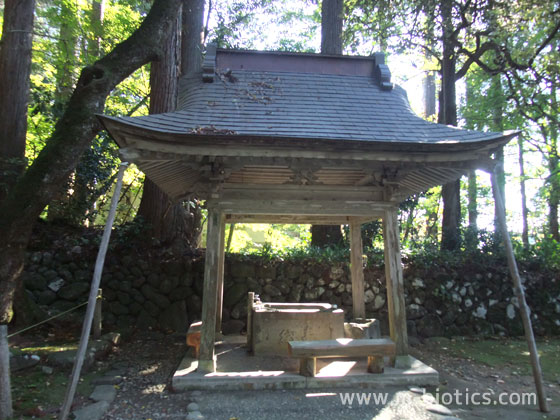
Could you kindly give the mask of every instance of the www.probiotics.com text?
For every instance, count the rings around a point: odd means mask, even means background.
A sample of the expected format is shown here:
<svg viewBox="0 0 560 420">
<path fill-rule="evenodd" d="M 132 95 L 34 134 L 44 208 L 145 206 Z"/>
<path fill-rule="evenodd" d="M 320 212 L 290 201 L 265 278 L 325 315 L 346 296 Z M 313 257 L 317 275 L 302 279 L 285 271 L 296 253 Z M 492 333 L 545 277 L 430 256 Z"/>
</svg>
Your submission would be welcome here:
<svg viewBox="0 0 560 420">
<path fill-rule="evenodd" d="M 437 403 L 444 405 L 466 406 L 470 405 L 479 406 L 499 405 L 504 406 L 525 406 L 537 404 L 537 397 L 535 393 L 502 392 L 503 393 L 469 391 L 468 387 L 464 390 L 456 390 L 452 392 L 444 392 L 437 389 L 433 394 Z M 339 396 L 342 404 L 348 406 L 356 405 L 361 406 L 366 405 L 385 405 L 390 402 L 401 403 L 408 403 L 414 396 L 410 393 L 400 393 L 392 394 L 385 392 L 340 392 Z M 424 388 L 423 393 L 427 393 Z"/>
</svg>

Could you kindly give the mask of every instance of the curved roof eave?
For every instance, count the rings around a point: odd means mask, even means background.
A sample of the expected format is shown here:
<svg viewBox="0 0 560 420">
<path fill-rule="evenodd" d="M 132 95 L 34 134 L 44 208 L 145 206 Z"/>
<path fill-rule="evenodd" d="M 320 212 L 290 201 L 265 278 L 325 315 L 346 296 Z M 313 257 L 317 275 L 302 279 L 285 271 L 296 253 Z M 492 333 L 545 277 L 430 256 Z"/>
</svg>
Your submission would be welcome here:
<svg viewBox="0 0 560 420">
<path fill-rule="evenodd" d="M 518 135 L 519 131 L 493 132 L 479 132 L 480 136 L 472 136 L 458 140 L 451 138 L 445 138 L 435 141 L 423 141 L 423 139 L 403 141 L 396 139 L 388 141 L 364 140 L 330 137 L 332 138 L 283 136 L 278 133 L 250 133 L 228 132 L 223 129 L 218 129 L 213 126 L 207 130 L 171 131 L 157 124 L 152 124 L 147 117 L 143 117 L 141 124 L 138 118 L 130 117 L 112 117 L 104 115 L 99 115 L 101 122 L 120 147 L 129 147 L 132 139 L 147 141 L 157 144 L 184 146 L 195 145 L 219 149 L 228 146 L 264 147 L 269 146 L 284 148 L 301 148 L 322 150 L 326 148 L 362 151 L 393 151 L 405 153 L 410 152 L 446 152 L 491 151 L 505 144 Z"/>
</svg>

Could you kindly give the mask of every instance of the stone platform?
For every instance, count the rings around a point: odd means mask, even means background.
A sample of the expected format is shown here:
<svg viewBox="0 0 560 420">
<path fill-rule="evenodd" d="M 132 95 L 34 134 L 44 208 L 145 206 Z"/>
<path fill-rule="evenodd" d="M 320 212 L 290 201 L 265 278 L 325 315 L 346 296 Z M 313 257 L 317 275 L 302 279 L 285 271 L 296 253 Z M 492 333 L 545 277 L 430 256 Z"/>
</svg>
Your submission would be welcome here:
<svg viewBox="0 0 560 420">
<path fill-rule="evenodd" d="M 197 390 L 240 390 L 263 389 L 297 389 L 342 387 L 349 386 L 361 388 L 373 388 L 391 385 L 412 385 L 423 386 L 438 385 L 439 376 L 437 371 L 411 356 L 399 356 L 394 367 L 386 367 L 384 373 L 380 374 L 367 373 L 367 358 L 352 360 L 347 358 L 335 359 L 317 359 L 317 377 L 305 377 L 298 374 L 299 360 L 295 358 L 272 356 L 252 356 L 247 353 L 245 336 L 225 336 L 223 341 L 216 343 L 217 372 L 204 374 L 197 372 L 198 360 L 188 356 L 184 357 L 172 379 L 172 386 L 176 391 Z"/>
</svg>

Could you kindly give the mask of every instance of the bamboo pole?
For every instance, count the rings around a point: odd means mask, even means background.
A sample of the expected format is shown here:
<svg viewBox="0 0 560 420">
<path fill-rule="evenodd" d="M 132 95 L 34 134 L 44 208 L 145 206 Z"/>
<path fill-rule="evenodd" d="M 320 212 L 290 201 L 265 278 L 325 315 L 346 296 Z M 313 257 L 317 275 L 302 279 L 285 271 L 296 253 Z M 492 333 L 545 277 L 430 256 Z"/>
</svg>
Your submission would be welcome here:
<svg viewBox="0 0 560 420">
<path fill-rule="evenodd" d="M 70 381 L 60 413 L 59 420 L 66 420 L 70 411 L 77 386 L 87 347 L 93 319 L 104 262 L 118 203 L 124 172 L 129 163 L 123 161 L 119 167 L 119 171 L 115 190 L 112 197 L 111 206 L 98 253 L 88 300 L 85 318 L 83 324 L 80 341 Z"/>
<path fill-rule="evenodd" d="M 524 290 L 519 273 L 506 222 L 506 213 L 499 185 L 495 171 L 491 171 L 491 180 L 493 193 L 495 202 L 499 228 L 502 234 L 502 238 L 504 242 L 509 269 L 511 274 L 514 286 L 514 292 L 518 301 L 525 334 L 529 350 L 533 374 L 538 398 L 539 406 L 541 412 L 549 412 L 548 404 L 544 387 L 542 373 L 538 354 L 530 317 L 530 311 L 526 302 Z"/>
</svg>

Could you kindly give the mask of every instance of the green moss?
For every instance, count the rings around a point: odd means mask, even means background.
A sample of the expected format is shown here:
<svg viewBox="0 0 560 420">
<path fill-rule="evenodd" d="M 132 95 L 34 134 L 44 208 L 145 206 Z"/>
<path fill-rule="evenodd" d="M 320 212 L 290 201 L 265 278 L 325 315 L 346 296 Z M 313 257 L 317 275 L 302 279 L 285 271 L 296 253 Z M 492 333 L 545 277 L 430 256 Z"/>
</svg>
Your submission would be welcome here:
<svg viewBox="0 0 560 420">
<path fill-rule="evenodd" d="M 445 343 L 446 349 L 454 355 L 497 368 L 508 368 L 513 372 L 523 375 L 531 375 L 531 367 L 530 358 L 526 341 L 521 339 L 485 340 L 453 339 Z M 556 381 L 560 376 L 560 338 L 554 338 L 552 339 L 542 339 L 537 342 L 537 346 L 544 378 L 549 381 Z"/>
<path fill-rule="evenodd" d="M 38 412 L 45 412 L 55 416 L 57 410 L 61 405 L 64 399 L 69 378 L 69 371 L 56 370 L 50 375 L 43 372 L 39 366 L 33 368 L 14 373 L 12 376 L 12 391 L 16 418 L 36 418 Z M 77 390 L 77 395 L 89 396 L 94 387 L 91 383 L 92 378 L 97 375 L 94 373 L 89 373 L 81 377 Z"/>
<path fill-rule="evenodd" d="M 45 418 L 57 418 L 57 413 L 64 399 L 69 379 L 70 371 L 66 369 L 55 368 L 52 374 L 44 373 L 40 364 L 34 367 L 15 372 L 11 375 L 12 387 L 12 395 L 15 413 L 14 418 L 25 419 L 37 418 L 42 413 L 46 413 Z M 43 357 L 59 351 L 77 349 L 77 343 L 46 343 L 42 345 L 19 348 L 12 347 L 11 351 L 15 354 L 34 354 Z M 89 396 L 93 390 L 92 379 L 100 374 L 96 372 L 82 374 L 77 389 L 77 395 Z"/>
</svg>

